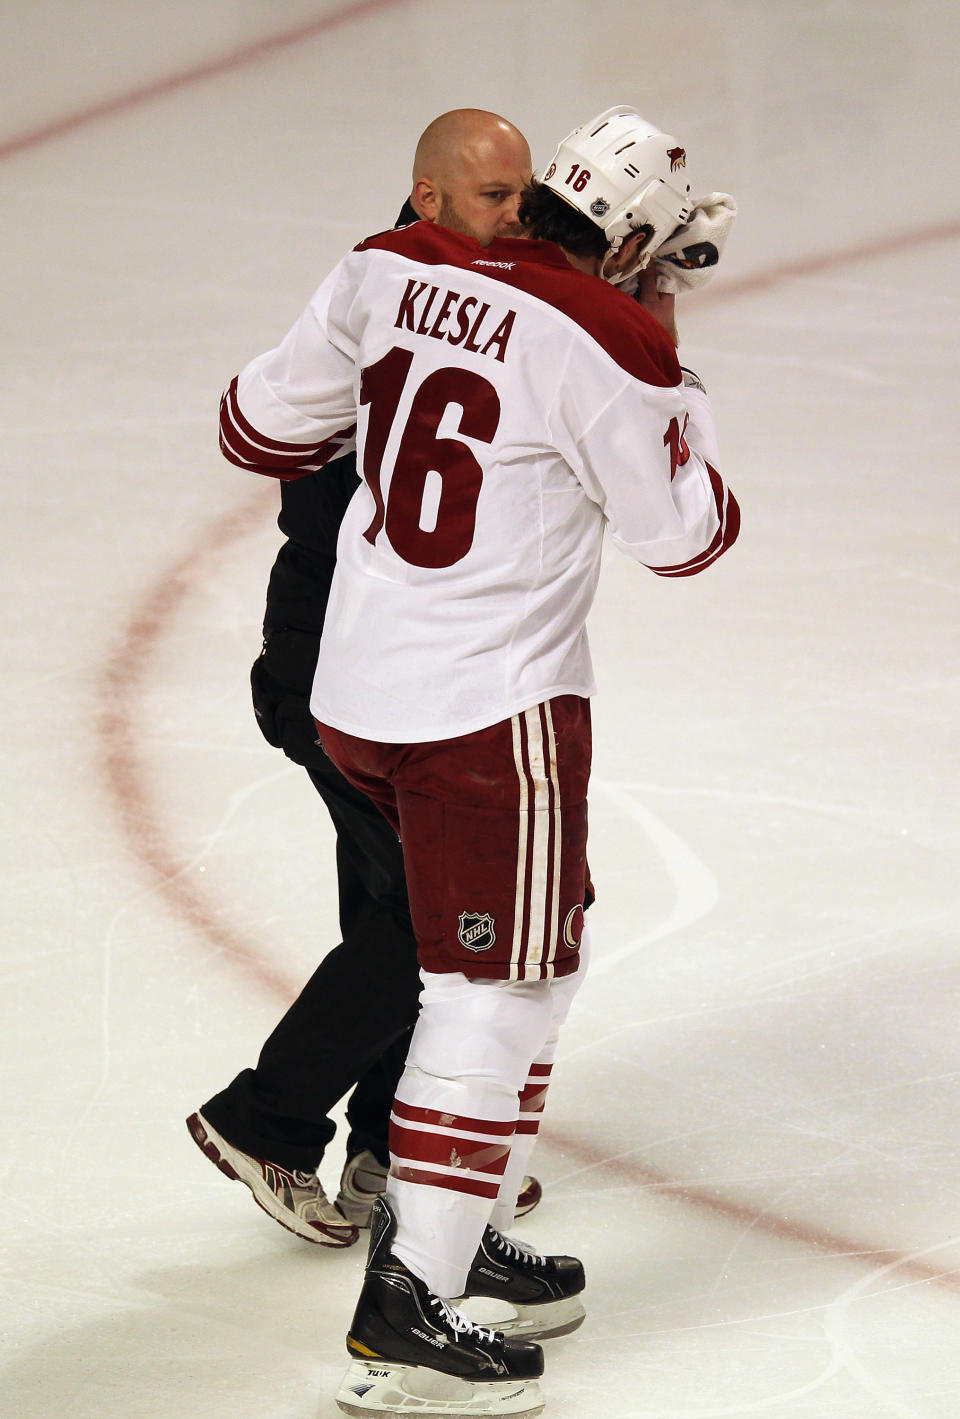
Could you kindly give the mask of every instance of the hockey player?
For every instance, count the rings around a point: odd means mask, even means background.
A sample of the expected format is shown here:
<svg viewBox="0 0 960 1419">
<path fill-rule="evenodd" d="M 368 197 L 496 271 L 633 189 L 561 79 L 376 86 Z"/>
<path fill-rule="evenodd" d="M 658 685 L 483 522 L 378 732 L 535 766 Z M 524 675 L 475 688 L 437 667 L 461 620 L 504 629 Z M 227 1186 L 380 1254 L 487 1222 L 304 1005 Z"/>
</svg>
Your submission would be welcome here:
<svg viewBox="0 0 960 1419">
<path fill-rule="evenodd" d="M 631 279 L 692 212 L 683 147 L 620 107 L 573 131 L 520 207 L 526 240 L 495 238 L 488 244 L 425 222 L 371 239 L 342 260 L 280 346 L 250 363 L 223 398 L 221 428 L 226 456 L 243 467 L 285 478 L 315 467 L 356 434 L 364 483 L 346 514 L 311 704 L 326 751 L 347 777 L 376 801 L 401 836 L 424 987 L 420 1013 L 395 1101 L 386 1196 L 375 1205 L 367 1272 L 346 1344 L 353 1360 L 337 1399 L 348 1414 L 535 1415 L 541 1408 L 542 1350 L 527 1337 L 560 1333 L 579 1321 L 583 1270 L 573 1257 L 544 1257 L 505 1236 L 525 1161 L 520 1098 L 547 1079 L 585 945 L 583 909 L 591 894 L 586 864 L 586 793 L 590 761 L 589 696 L 594 688 L 584 624 L 595 591 L 604 531 L 626 553 L 665 577 L 693 575 L 711 565 L 737 538 L 739 511 L 719 474 L 711 409 L 699 379 L 680 370 L 673 342 L 673 298 L 658 296 L 654 272 L 641 272 L 640 306 L 604 284 Z M 474 1326 L 450 1302 L 466 1295 L 501 1295 L 516 1305 L 511 1335 Z"/>
<path fill-rule="evenodd" d="M 286 538 L 270 576 L 264 627 L 264 645 L 250 676 L 257 720 L 267 740 L 305 768 L 334 822 L 342 943 L 329 952 L 264 1044 L 256 1068 L 244 1070 L 187 1119 L 189 1132 L 203 1152 L 229 1177 L 245 1181 L 262 1210 L 303 1239 L 329 1247 L 349 1246 L 368 1223 L 373 1202 L 386 1183 L 390 1108 L 419 1006 L 420 981 L 399 841 L 379 810 L 344 778 L 319 747 L 309 702 L 343 514 L 357 487 L 356 455 L 352 450 L 315 473 L 282 485 L 279 525 Z M 507 119 L 482 110 L 454 110 L 435 119 L 422 134 L 414 155 L 411 193 L 398 218 L 398 225 L 437 220 L 486 244 L 495 236 L 518 235 L 517 207 L 533 168 L 526 139 Z M 349 1132 L 339 1194 L 331 1203 L 316 1174 L 335 1129 L 329 1112 L 352 1087 L 346 1110 Z M 536 1178 L 525 1177 L 517 1203 L 518 1217 L 536 1206 L 541 1190 Z"/>
</svg>

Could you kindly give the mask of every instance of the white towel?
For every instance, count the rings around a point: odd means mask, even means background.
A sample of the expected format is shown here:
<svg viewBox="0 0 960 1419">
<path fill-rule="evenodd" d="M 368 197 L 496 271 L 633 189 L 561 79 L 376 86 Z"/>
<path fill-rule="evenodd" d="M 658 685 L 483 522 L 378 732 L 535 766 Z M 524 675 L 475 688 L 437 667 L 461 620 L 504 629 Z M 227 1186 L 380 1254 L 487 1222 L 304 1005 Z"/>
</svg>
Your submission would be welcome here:
<svg viewBox="0 0 960 1419">
<path fill-rule="evenodd" d="M 700 288 L 712 278 L 737 212 L 737 206 L 733 196 L 721 193 L 712 193 L 697 201 L 688 222 L 678 228 L 655 252 L 654 259 L 657 276 L 657 290 L 662 294 L 680 294 Z"/>
</svg>

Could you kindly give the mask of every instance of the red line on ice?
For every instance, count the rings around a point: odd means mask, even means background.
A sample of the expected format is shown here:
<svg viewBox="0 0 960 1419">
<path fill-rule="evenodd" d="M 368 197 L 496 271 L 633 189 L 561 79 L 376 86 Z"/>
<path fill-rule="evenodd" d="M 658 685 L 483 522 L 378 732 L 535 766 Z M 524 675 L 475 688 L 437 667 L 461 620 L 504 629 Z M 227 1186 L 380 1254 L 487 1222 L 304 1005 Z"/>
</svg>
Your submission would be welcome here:
<svg viewBox="0 0 960 1419">
<path fill-rule="evenodd" d="M 727 1221 L 785 1242 L 829 1253 L 855 1263 L 859 1261 L 871 1265 L 896 1266 L 899 1276 L 931 1282 L 960 1293 L 960 1273 L 912 1258 L 908 1253 L 836 1233 L 809 1223 L 762 1211 L 753 1203 L 739 1201 L 708 1185 L 682 1182 L 651 1167 L 640 1159 L 611 1157 L 595 1144 L 551 1127 L 548 1117 L 541 1130 L 541 1137 L 562 1152 L 565 1157 L 597 1170 L 604 1177 L 619 1176 L 630 1185 L 666 1195 L 719 1216 Z"/>
<path fill-rule="evenodd" d="M 273 968 L 258 942 L 247 938 L 184 875 L 184 860 L 171 843 L 163 821 L 163 813 L 150 791 L 150 777 L 140 755 L 138 726 L 144 722 L 139 696 L 151 669 L 153 653 L 210 557 L 264 522 L 275 502 L 258 489 L 256 497 L 245 502 L 232 516 L 209 522 L 193 545 L 144 595 L 127 622 L 116 649 L 102 670 L 97 729 L 107 787 L 114 802 L 128 846 L 154 877 L 157 888 L 171 909 L 259 985 L 288 1004 L 300 988 Z"/>
<path fill-rule="evenodd" d="M 168 838 L 137 747 L 138 701 L 154 652 L 209 558 L 260 526 L 273 502 L 260 493 L 230 516 L 207 525 L 180 559 L 145 593 L 102 672 L 102 707 L 98 727 L 105 778 L 129 846 L 154 877 L 166 903 L 207 942 L 285 1005 L 301 986 L 273 967 L 258 941 L 250 940 L 182 876 L 184 862 Z M 865 1256 L 897 1264 L 900 1273 L 960 1291 L 960 1278 L 892 1249 L 884 1249 L 789 1218 L 758 1212 L 754 1204 L 740 1202 L 704 1185 L 677 1181 L 636 1159 L 610 1158 L 602 1148 L 548 1126 L 544 1135 L 567 1156 L 637 1186 L 660 1192 L 772 1237 L 857 1260 Z M 0 159 L 44 143 L 102 118 L 119 115 L 154 98 L 264 59 L 277 50 L 311 39 L 338 26 L 405 0 L 357 0 L 310 22 L 250 43 L 234 51 L 101 102 L 0 143 Z M 699 298 L 698 304 L 713 304 L 772 289 L 786 282 L 960 236 L 960 222 L 948 221 L 906 234 L 900 234 L 778 265 L 716 287 Z"/>
<path fill-rule="evenodd" d="M 718 283 L 696 297 L 698 308 L 769 290 L 792 280 L 824 274 L 845 266 L 856 266 L 870 260 L 912 250 L 942 241 L 951 241 L 960 237 L 960 220 L 949 219 L 908 233 L 895 233 L 869 241 L 835 249 L 821 254 L 780 263 L 754 274 Z"/>
<path fill-rule="evenodd" d="M 259 941 L 249 939 L 181 875 L 183 856 L 169 843 L 160 812 L 150 796 L 148 775 L 137 750 L 138 696 L 150 671 L 151 655 L 208 559 L 262 525 L 276 501 L 260 493 L 227 519 L 218 518 L 204 529 L 190 548 L 147 593 L 126 627 L 121 642 L 104 670 L 100 727 L 104 770 L 129 846 L 151 872 L 164 899 L 205 940 L 286 1006 L 304 984 L 288 978 L 271 964 Z M 680 1182 L 636 1159 L 613 1158 L 600 1146 L 551 1126 L 548 1119 L 542 1136 L 569 1158 L 640 1187 L 660 1192 L 734 1223 L 782 1241 L 847 1257 L 854 1263 L 860 1258 L 897 1264 L 901 1274 L 960 1291 L 960 1277 L 896 1251 L 785 1217 L 766 1213 L 702 1184 Z"/>
<path fill-rule="evenodd" d="M 104 118 L 115 117 L 170 93 L 262 61 L 278 51 L 315 38 L 340 26 L 404 3 L 408 0 L 353 0 L 336 9 L 286 30 L 261 37 L 224 54 L 200 62 L 167 76 L 146 82 L 120 94 L 109 97 L 32 129 L 0 141 L 0 160 L 30 148 L 44 144 Z"/>
</svg>

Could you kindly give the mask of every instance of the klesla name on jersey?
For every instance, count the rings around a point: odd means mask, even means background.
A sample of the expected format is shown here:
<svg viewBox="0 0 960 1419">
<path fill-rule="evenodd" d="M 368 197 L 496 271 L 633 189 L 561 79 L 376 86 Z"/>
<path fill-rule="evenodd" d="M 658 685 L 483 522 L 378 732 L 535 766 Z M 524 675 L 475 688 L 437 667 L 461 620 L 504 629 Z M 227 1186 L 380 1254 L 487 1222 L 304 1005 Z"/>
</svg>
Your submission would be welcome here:
<svg viewBox="0 0 960 1419">
<path fill-rule="evenodd" d="M 490 304 L 474 296 L 464 296 L 453 290 L 444 290 L 428 282 L 409 278 L 400 303 L 394 326 L 462 347 L 466 350 L 483 355 L 491 354 L 502 363 L 517 314 L 514 310 L 508 310 L 505 315 L 492 311 Z"/>
</svg>

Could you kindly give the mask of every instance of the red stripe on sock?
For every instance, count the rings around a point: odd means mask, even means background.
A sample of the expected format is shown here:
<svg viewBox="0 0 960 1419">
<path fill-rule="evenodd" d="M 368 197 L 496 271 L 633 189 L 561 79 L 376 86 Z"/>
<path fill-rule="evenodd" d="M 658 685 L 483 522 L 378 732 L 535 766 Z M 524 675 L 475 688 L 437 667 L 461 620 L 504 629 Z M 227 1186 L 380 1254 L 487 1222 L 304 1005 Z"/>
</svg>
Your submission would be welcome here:
<svg viewBox="0 0 960 1419">
<path fill-rule="evenodd" d="M 458 1131 L 505 1137 L 512 1136 L 515 1129 L 515 1121 L 482 1119 L 408 1105 L 398 1098 L 394 1099 L 393 1112 L 399 1119 L 422 1124 L 441 1132 Z"/>
<path fill-rule="evenodd" d="M 543 1111 L 548 1090 L 548 1085 L 541 1083 L 533 1085 L 528 1085 L 521 1092 L 519 1097 L 521 1114 L 538 1113 Z"/>
<path fill-rule="evenodd" d="M 481 1172 L 498 1176 L 504 1173 L 510 1153 L 510 1141 L 494 1143 L 466 1139 L 460 1136 L 407 1129 L 392 1121 L 389 1134 L 389 1146 L 392 1157 L 411 1161 Z"/>
<path fill-rule="evenodd" d="M 485 1198 L 491 1200 L 496 1200 L 499 1190 L 499 1183 L 493 1182 L 489 1183 L 460 1176 L 432 1173 L 425 1170 L 408 1167 L 394 1163 L 391 1167 L 390 1174 L 395 1179 L 422 1185 L 433 1186 Z"/>
</svg>

